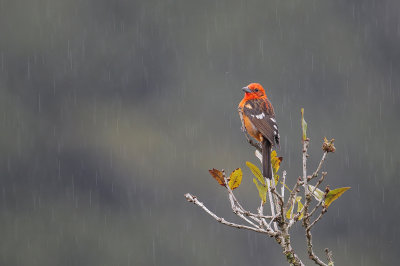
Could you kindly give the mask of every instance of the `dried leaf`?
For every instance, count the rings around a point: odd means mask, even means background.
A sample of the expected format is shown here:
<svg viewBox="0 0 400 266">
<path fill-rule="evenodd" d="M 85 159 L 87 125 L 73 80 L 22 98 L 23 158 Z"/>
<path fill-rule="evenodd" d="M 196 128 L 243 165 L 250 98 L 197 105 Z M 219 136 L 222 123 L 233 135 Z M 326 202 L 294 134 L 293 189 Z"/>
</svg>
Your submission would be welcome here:
<svg viewBox="0 0 400 266">
<path fill-rule="evenodd" d="M 261 173 L 260 169 L 256 166 L 250 162 L 247 161 L 246 164 L 250 169 L 255 177 L 264 185 L 265 185 L 265 181 L 263 175 Z"/>
<path fill-rule="evenodd" d="M 209 172 L 214 179 L 222 186 L 225 186 L 225 182 L 223 172 L 214 168 L 210 170 L 209 171 Z"/>
<path fill-rule="evenodd" d="M 238 168 L 232 172 L 230 176 L 228 184 L 232 191 L 233 190 L 241 185 L 242 178 L 242 172 L 241 168 Z"/>
<path fill-rule="evenodd" d="M 301 108 L 301 118 L 302 132 L 303 140 L 306 140 L 307 138 L 307 124 L 304 118 L 304 108 Z"/>
<path fill-rule="evenodd" d="M 308 185 L 308 187 L 310 191 L 310 192 L 314 191 L 313 195 L 314 197 L 317 201 L 321 201 L 322 200 L 324 196 L 324 192 L 321 190 L 317 188 L 316 190 L 315 187 L 311 185 Z M 314 190 L 315 188 L 315 192 Z"/>
<path fill-rule="evenodd" d="M 325 206 L 328 207 L 329 207 L 330 204 L 337 199 L 346 191 L 351 188 L 349 187 L 341 187 L 343 188 L 339 188 L 332 190 L 330 190 L 326 196 L 325 202 Z"/>
<path fill-rule="evenodd" d="M 268 190 L 266 185 L 260 184 L 259 183 L 254 177 L 253 180 L 253 181 L 257 187 L 259 194 L 260 197 L 263 203 L 263 205 L 266 201 L 267 192 Z"/>
</svg>

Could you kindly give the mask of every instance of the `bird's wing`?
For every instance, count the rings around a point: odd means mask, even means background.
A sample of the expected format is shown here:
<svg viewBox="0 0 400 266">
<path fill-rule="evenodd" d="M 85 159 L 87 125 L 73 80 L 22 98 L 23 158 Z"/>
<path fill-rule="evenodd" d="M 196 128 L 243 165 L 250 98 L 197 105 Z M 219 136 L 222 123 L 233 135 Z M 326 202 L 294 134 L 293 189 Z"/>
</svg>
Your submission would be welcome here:
<svg viewBox="0 0 400 266">
<path fill-rule="evenodd" d="M 254 100 L 249 100 L 245 103 L 243 108 L 243 112 L 250 120 L 253 124 L 261 133 L 272 145 L 279 144 L 279 136 L 278 127 L 276 122 L 275 115 L 272 105 L 264 99 L 252 99 Z"/>
</svg>

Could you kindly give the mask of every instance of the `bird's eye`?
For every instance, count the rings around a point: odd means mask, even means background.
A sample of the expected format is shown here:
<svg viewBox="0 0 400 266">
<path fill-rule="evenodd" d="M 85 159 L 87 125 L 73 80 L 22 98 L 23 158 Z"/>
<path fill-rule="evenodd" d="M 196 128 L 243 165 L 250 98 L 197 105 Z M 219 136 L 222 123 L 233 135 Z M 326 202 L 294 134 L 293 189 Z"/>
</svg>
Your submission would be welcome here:
<svg viewBox="0 0 400 266">
<path fill-rule="evenodd" d="M 256 89 L 255 88 L 255 92 L 258 92 L 260 90 Z"/>
</svg>

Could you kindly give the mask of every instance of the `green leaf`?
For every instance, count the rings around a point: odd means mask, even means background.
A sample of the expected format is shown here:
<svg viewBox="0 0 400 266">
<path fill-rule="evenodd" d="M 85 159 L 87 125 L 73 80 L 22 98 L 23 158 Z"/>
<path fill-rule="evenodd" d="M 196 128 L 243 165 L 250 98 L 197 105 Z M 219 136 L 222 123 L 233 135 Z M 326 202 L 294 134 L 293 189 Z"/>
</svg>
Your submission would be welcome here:
<svg viewBox="0 0 400 266">
<path fill-rule="evenodd" d="M 249 167 L 253 174 L 260 182 L 261 183 L 264 185 L 265 185 L 265 181 L 263 175 L 261 173 L 260 169 L 256 166 L 250 162 L 246 161 L 246 165 Z"/>
<path fill-rule="evenodd" d="M 292 219 L 292 215 L 293 216 L 292 214 L 291 216 L 293 207 L 291 204 L 291 206 L 287 212 L 286 214 L 286 218 L 288 219 Z"/>
<path fill-rule="evenodd" d="M 349 187 L 341 187 L 343 188 L 339 188 L 329 191 L 327 195 L 326 194 L 325 205 L 327 207 L 329 207 L 330 204 L 337 199 L 346 191 L 351 188 Z"/>
<path fill-rule="evenodd" d="M 265 201 L 266 203 L 267 190 L 268 190 L 266 185 L 259 184 L 255 178 L 253 178 L 253 181 L 254 183 L 257 187 L 259 194 L 260 197 L 264 205 Z"/>
<path fill-rule="evenodd" d="M 228 184 L 232 191 L 233 190 L 241 185 L 242 178 L 242 172 L 241 168 L 238 168 L 232 172 L 230 176 L 230 178 Z"/>
<path fill-rule="evenodd" d="M 316 190 L 315 187 L 311 185 L 308 185 L 308 187 L 310 191 L 310 192 L 314 191 L 313 195 L 314 197 L 317 201 L 321 201 L 322 200 L 324 196 L 324 192 L 321 190 L 317 188 Z M 315 188 L 315 192 L 314 190 Z"/>
<path fill-rule="evenodd" d="M 304 108 L 301 108 L 301 120 L 302 130 L 303 140 L 306 140 L 307 138 L 307 124 L 304 118 Z"/>
</svg>

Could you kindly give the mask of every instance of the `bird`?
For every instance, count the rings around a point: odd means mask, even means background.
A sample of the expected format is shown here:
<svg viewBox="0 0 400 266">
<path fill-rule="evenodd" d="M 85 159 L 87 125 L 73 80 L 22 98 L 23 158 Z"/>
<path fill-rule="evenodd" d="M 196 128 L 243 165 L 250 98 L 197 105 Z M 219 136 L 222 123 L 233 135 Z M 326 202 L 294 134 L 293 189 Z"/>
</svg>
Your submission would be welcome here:
<svg viewBox="0 0 400 266">
<path fill-rule="evenodd" d="M 272 179 L 271 158 L 271 150 L 273 146 L 279 146 L 280 137 L 276 121 L 274 109 L 271 103 L 268 99 L 264 89 L 260 83 L 251 83 L 242 89 L 245 94 L 238 106 L 238 111 L 242 124 L 242 129 L 247 135 L 247 133 L 261 144 L 262 156 L 262 161 L 263 175 L 265 178 Z"/>
</svg>

